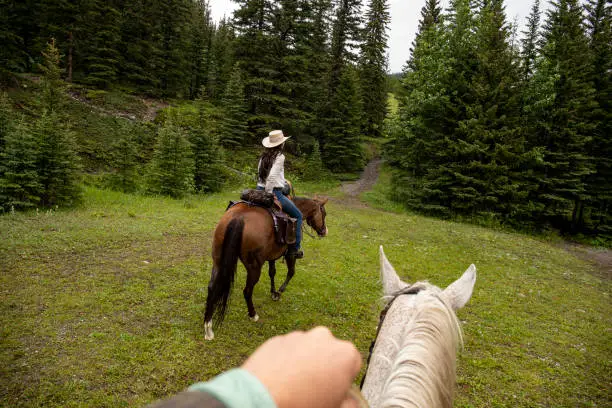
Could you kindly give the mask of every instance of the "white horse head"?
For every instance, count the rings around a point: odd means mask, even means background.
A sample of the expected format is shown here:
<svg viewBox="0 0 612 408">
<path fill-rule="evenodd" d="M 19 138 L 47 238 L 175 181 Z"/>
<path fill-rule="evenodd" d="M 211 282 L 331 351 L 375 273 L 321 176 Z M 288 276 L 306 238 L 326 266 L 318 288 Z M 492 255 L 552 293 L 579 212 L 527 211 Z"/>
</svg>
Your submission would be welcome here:
<svg viewBox="0 0 612 408">
<path fill-rule="evenodd" d="M 371 408 L 384 407 L 452 407 L 455 379 L 455 364 L 457 347 L 462 341 L 461 330 L 455 312 L 466 304 L 471 296 L 476 278 L 476 268 L 472 264 L 460 278 L 443 290 L 426 282 L 418 282 L 412 285 L 402 282 L 386 257 L 381 245 L 380 249 L 381 267 L 381 277 L 385 296 L 391 303 L 379 328 L 377 338 L 370 359 L 362 391 Z"/>
</svg>

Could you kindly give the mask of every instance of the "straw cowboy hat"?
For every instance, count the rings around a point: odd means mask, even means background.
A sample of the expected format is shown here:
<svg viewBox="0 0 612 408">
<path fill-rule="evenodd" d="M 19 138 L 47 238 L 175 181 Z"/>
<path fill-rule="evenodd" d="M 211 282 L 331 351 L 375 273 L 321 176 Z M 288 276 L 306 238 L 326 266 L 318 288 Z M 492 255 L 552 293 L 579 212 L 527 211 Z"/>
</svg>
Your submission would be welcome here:
<svg viewBox="0 0 612 408">
<path fill-rule="evenodd" d="M 282 131 L 283 130 L 274 130 L 270 132 L 269 131 L 269 136 L 263 139 L 262 142 L 263 146 L 270 148 L 275 147 L 283 143 L 288 139 L 291 137 L 285 137 Z"/>
</svg>

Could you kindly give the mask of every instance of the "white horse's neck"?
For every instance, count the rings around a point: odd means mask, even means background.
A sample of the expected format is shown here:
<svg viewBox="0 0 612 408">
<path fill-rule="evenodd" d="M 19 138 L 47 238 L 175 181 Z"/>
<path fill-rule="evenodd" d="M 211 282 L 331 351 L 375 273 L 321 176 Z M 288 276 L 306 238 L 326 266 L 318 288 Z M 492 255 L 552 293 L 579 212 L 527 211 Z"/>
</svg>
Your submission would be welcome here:
<svg viewBox="0 0 612 408">
<path fill-rule="evenodd" d="M 461 331 L 454 312 L 441 295 L 442 291 L 437 287 L 425 283 L 419 293 L 399 296 L 388 311 L 378 336 L 370 361 L 362 391 L 371 408 L 386 407 L 452 407 L 455 378 L 455 363 L 457 346 L 461 339 Z"/>
</svg>

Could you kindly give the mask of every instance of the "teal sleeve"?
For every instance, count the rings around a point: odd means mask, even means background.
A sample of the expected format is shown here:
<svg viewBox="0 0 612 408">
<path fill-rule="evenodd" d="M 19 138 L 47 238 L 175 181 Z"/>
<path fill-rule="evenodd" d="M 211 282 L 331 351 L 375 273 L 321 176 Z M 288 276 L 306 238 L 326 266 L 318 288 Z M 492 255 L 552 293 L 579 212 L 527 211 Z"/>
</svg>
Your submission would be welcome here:
<svg viewBox="0 0 612 408">
<path fill-rule="evenodd" d="M 189 387 L 188 391 L 203 391 L 208 393 L 213 396 L 229 408 L 277 408 L 275 403 L 265 386 L 253 375 L 243 369 L 233 369 L 218 376 L 207 382 L 196 383 Z"/>
</svg>

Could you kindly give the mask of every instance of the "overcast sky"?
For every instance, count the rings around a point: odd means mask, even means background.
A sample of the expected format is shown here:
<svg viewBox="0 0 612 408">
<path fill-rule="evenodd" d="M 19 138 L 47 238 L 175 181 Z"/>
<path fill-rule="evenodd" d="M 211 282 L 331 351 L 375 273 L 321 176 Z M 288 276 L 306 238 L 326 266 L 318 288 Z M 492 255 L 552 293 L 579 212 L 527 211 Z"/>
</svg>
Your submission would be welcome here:
<svg viewBox="0 0 612 408">
<path fill-rule="evenodd" d="M 389 27 L 388 54 L 390 72 L 400 72 L 409 56 L 409 50 L 415 35 L 420 17 L 420 11 L 424 4 L 425 0 L 388 0 L 391 22 Z M 506 0 L 506 13 L 508 22 L 518 22 L 518 35 L 524 28 L 524 24 L 533 4 L 533 0 Z M 230 0 L 211 0 L 211 6 L 213 19 L 218 22 L 224 15 L 230 18 L 237 5 Z M 541 4 L 541 9 L 546 9 L 549 3 L 544 0 Z M 442 7 L 447 8 L 448 0 L 442 0 Z M 364 7 L 368 4 L 368 0 L 363 0 Z"/>
</svg>

